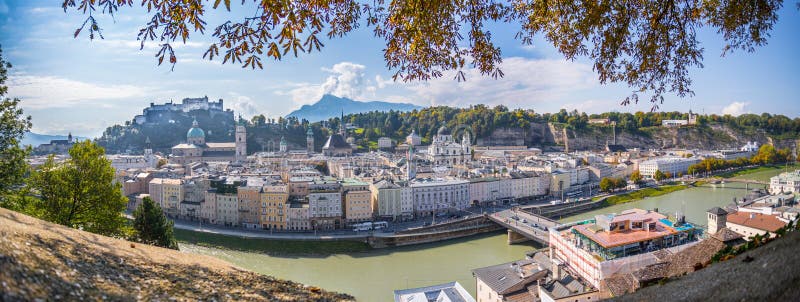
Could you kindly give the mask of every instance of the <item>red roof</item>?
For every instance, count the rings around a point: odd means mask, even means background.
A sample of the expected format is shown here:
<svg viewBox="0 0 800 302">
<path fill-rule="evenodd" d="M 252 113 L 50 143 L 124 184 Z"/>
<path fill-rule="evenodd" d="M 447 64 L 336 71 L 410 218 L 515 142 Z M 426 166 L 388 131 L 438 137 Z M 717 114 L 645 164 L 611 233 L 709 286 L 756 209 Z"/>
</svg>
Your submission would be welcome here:
<svg viewBox="0 0 800 302">
<path fill-rule="evenodd" d="M 787 224 L 777 218 L 777 216 L 758 213 L 746 212 L 740 211 L 738 212 L 727 214 L 727 223 L 731 223 L 770 232 L 774 232 Z"/>
</svg>

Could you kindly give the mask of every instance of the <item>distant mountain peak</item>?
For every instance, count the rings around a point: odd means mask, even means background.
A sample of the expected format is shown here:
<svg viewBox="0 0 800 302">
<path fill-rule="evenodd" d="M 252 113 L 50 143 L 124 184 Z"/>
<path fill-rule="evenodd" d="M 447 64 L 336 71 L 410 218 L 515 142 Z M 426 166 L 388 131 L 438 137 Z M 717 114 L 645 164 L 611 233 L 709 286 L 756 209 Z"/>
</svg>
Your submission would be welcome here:
<svg viewBox="0 0 800 302">
<path fill-rule="evenodd" d="M 330 94 L 324 94 L 316 103 L 309 105 L 304 105 L 299 109 L 294 111 L 287 115 L 287 117 L 295 117 L 313 122 L 324 120 L 334 117 L 338 117 L 341 113 L 348 114 L 360 113 L 374 111 L 411 111 L 415 109 L 420 109 L 423 107 L 407 103 L 397 103 L 381 101 L 356 101 L 346 97 L 340 97 Z"/>
</svg>

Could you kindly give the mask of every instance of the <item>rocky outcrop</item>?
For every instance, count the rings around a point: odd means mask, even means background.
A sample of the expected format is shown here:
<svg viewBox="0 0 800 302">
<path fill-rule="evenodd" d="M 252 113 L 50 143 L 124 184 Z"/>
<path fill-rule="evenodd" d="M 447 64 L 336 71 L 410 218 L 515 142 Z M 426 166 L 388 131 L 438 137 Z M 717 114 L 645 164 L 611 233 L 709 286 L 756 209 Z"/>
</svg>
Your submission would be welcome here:
<svg viewBox="0 0 800 302">
<path fill-rule="evenodd" d="M 753 133 L 742 133 L 723 125 L 672 127 L 649 127 L 634 131 L 628 131 L 618 128 L 614 131 L 611 126 L 591 125 L 585 129 L 577 130 L 570 129 L 562 124 L 546 123 L 532 123 L 528 129 L 516 128 L 495 129 L 491 135 L 477 140 L 478 145 L 486 146 L 497 145 L 517 145 L 521 142 L 528 146 L 541 148 L 546 150 L 559 149 L 571 151 L 586 150 L 604 150 L 607 143 L 613 144 L 616 137 L 616 144 L 622 145 L 628 148 L 638 148 L 643 150 L 680 148 L 712 150 L 716 149 L 737 149 L 751 141 L 755 141 L 761 144 L 771 144 L 779 148 L 787 148 L 794 149 L 800 142 L 796 139 L 776 139 L 767 135 L 764 131 Z"/>
<path fill-rule="evenodd" d="M 290 281 L 281 280 L 241 269 L 219 259 L 110 238 L 49 223 L 18 213 L 0 208 L 0 301 L 66 301 L 89 300 L 134 301 L 353 301 L 351 296 L 329 292 Z"/>
</svg>

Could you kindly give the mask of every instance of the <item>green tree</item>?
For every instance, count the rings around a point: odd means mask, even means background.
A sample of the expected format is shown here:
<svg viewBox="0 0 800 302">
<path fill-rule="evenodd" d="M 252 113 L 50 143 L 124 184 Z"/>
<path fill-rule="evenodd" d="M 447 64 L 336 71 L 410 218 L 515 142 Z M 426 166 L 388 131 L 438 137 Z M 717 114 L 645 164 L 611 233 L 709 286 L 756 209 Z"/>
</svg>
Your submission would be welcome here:
<svg viewBox="0 0 800 302">
<path fill-rule="evenodd" d="M 74 34 L 75 38 L 86 30 L 90 39 L 103 36 L 96 17 L 102 14 L 115 14 L 134 6 L 143 6 L 151 16 L 138 35 L 142 49 L 147 42 L 160 45 L 156 57 L 159 65 L 166 60 L 173 68 L 178 60 L 172 45 L 177 41 L 185 43 L 195 35 L 211 32 L 213 39 L 203 57 L 210 60 L 220 56 L 223 63 L 241 64 L 243 68 L 263 68 L 262 60 L 280 60 L 289 53 L 295 55 L 320 51 L 324 45 L 319 37 L 340 38 L 363 25 L 370 27 L 376 37 L 385 41 L 384 56 L 388 68 L 396 71 L 392 79 L 405 81 L 424 80 L 445 76 L 447 71 L 455 71 L 455 78 L 463 81 L 466 77 L 465 67 L 473 66 L 482 75 L 501 77 L 502 53 L 490 31 L 492 23 L 503 22 L 519 26 L 515 36 L 524 45 L 532 44 L 535 36 L 542 37 L 570 60 L 588 56 L 601 83 L 624 82 L 639 92 L 651 92 L 653 105 L 664 101 L 663 93 L 674 93 L 681 97 L 693 95 L 689 69 L 702 66 L 703 49 L 696 32 L 703 27 L 721 34 L 726 43 L 722 50 L 723 55 L 736 49 L 751 52 L 766 43 L 783 2 L 778 0 L 738 1 L 654 1 L 632 2 L 606 0 L 598 1 L 468 1 L 460 0 L 438 1 L 417 0 L 403 1 L 368 1 L 348 0 L 328 1 L 225 1 L 143 0 L 63 0 L 62 9 L 88 15 Z M 230 10 L 232 2 L 252 11 L 242 20 L 222 20 L 212 31 L 207 28 L 206 13 L 216 9 Z M 625 102 L 639 101 L 634 93 Z"/>
<path fill-rule="evenodd" d="M 634 171 L 630 176 L 630 180 L 635 183 L 637 184 L 641 183 L 642 179 L 642 177 L 641 173 L 637 170 L 638 171 Z"/>
<path fill-rule="evenodd" d="M 8 77 L 7 71 L 12 67 L 11 64 L 5 61 L 2 55 L 2 49 L 0 49 L 0 206 L 16 209 L 19 208 L 11 204 L 17 198 L 10 198 L 9 194 L 16 189 L 20 187 L 28 168 L 25 159 L 30 152 L 29 148 L 24 148 L 19 145 L 24 135 L 31 127 L 31 116 L 23 116 L 23 111 L 19 106 L 20 100 L 7 98 L 8 87 L 5 84 Z"/>
<path fill-rule="evenodd" d="M 603 178 L 602 178 L 599 184 L 600 189 L 602 192 L 606 192 L 610 191 L 613 187 L 613 181 L 610 179 L 606 177 L 605 177 Z"/>
<path fill-rule="evenodd" d="M 154 203 L 149 197 L 145 197 L 142 202 L 135 210 L 133 214 L 134 218 L 133 224 L 138 240 L 144 243 L 172 249 L 179 249 L 173 233 L 173 221 L 167 219 L 160 206 Z"/>
<path fill-rule="evenodd" d="M 30 183 L 42 198 L 37 201 L 36 209 L 41 210 L 43 219 L 56 223 L 104 235 L 123 235 L 126 221 L 122 214 L 128 199 L 122 195 L 121 184 L 114 182 L 115 172 L 111 165 L 109 160 L 104 157 L 104 149 L 90 141 L 86 140 L 75 144 L 69 151 L 70 158 L 62 162 L 56 162 L 52 155 L 33 173 Z"/>
<path fill-rule="evenodd" d="M 660 182 L 665 179 L 666 179 L 666 174 L 659 170 L 656 170 L 653 177 L 656 181 Z"/>
</svg>

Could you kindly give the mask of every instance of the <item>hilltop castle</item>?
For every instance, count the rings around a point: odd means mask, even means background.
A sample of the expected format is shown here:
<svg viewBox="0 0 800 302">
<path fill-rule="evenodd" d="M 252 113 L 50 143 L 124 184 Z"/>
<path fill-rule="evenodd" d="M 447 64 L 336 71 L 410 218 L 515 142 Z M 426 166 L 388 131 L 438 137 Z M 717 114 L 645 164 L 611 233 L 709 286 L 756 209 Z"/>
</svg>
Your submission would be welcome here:
<svg viewBox="0 0 800 302">
<path fill-rule="evenodd" d="M 223 101 L 221 98 L 216 102 L 209 102 L 208 97 L 205 96 L 201 98 L 184 98 L 180 104 L 171 102 L 161 104 L 156 104 L 151 102 L 149 107 L 143 109 L 143 114 L 134 116 L 134 122 L 139 125 L 168 123 L 175 120 L 179 116 L 188 116 L 189 112 L 197 110 L 204 110 L 208 111 L 210 116 L 222 114 L 227 115 L 232 121 L 233 117 L 233 111 L 229 109 L 223 109 Z"/>
</svg>

